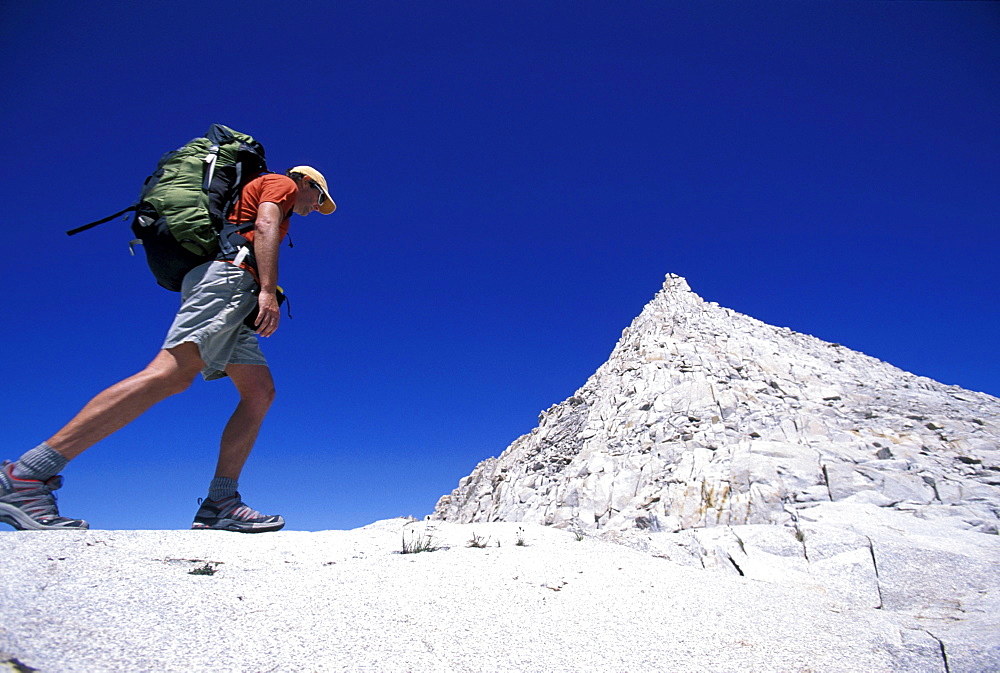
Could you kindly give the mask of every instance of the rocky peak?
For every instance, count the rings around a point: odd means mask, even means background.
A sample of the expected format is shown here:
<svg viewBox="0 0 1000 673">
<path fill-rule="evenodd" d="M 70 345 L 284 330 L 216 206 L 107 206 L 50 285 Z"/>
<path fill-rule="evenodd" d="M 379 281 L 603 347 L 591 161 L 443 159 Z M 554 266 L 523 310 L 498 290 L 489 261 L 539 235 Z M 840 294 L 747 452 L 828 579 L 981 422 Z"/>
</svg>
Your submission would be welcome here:
<svg viewBox="0 0 1000 673">
<path fill-rule="evenodd" d="M 650 303 L 623 333 L 609 358 L 572 397 L 540 413 L 538 427 L 514 441 L 499 457 L 484 460 L 452 493 L 441 498 L 431 518 L 459 521 L 524 521 L 584 530 L 645 528 L 671 531 L 720 525 L 789 523 L 799 510 L 822 502 L 849 501 L 908 511 L 925 518 L 954 517 L 964 527 L 996 534 L 1000 509 L 1000 399 L 915 375 L 848 348 L 768 324 L 701 299 L 682 277 L 671 274 Z"/>
</svg>

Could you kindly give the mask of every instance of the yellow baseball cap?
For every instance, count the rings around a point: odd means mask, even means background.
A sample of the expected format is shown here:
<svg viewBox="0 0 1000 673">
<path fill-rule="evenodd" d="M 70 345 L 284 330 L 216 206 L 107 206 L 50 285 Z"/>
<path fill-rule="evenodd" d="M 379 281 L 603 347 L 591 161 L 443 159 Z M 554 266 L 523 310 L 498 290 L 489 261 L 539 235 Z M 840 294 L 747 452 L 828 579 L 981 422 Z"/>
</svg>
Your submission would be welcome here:
<svg viewBox="0 0 1000 673">
<path fill-rule="evenodd" d="M 289 173 L 299 173 L 308 177 L 320 188 L 324 196 L 324 200 L 322 204 L 319 208 L 320 213 L 326 215 L 333 213 L 336 209 L 336 205 L 329 193 L 325 177 L 317 170 L 309 166 L 299 166 L 294 168 L 290 169 Z"/>
</svg>

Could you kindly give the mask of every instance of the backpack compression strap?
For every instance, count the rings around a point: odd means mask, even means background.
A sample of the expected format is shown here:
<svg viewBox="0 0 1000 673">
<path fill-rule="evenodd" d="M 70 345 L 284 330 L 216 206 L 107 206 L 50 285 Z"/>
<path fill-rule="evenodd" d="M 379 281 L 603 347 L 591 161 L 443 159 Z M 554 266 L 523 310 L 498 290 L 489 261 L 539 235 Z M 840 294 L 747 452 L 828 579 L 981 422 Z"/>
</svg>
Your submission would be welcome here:
<svg viewBox="0 0 1000 673">
<path fill-rule="evenodd" d="M 137 210 L 138 204 L 133 204 L 125 209 L 102 219 L 89 223 L 68 231 L 66 233 L 71 236 L 90 229 L 112 220 L 129 212 Z"/>
</svg>

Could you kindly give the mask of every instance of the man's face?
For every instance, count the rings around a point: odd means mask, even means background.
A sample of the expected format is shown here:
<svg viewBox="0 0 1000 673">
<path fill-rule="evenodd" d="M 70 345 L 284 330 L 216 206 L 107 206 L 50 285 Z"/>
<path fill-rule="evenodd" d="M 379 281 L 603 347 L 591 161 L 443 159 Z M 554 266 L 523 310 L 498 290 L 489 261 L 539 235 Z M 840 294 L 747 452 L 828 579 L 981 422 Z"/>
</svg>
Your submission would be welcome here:
<svg viewBox="0 0 1000 673">
<path fill-rule="evenodd" d="M 322 193 L 318 186 L 309 178 L 307 177 L 302 179 L 298 186 L 298 191 L 295 204 L 293 210 L 296 214 L 304 216 L 319 209 L 319 204 Z"/>
</svg>

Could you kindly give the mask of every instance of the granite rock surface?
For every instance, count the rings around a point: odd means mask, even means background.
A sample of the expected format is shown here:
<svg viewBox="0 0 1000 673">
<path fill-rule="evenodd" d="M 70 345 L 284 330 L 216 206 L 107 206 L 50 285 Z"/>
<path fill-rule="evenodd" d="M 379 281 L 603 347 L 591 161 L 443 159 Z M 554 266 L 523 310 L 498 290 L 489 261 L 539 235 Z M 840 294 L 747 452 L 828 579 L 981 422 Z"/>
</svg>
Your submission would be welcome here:
<svg viewBox="0 0 1000 673">
<path fill-rule="evenodd" d="M 848 348 L 763 322 L 703 300 L 678 276 L 668 275 L 662 289 L 625 331 L 608 359 L 570 398 L 540 413 L 538 427 L 514 441 L 503 453 L 480 463 L 451 493 L 442 497 L 430 518 L 454 522 L 524 522 L 562 528 L 621 544 L 706 573 L 707 583 L 727 574 L 775 588 L 813 590 L 845 611 L 890 616 L 900 628 L 889 670 L 1000 671 L 1000 399 L 918 376 Z"/>
<path fill-rule="evenodd" d="M 990 553 L 996 558 L 998 537 L 960 530 L 953 537 L 944 521 L 927 521 L 867 504 L 868 516 L 856 517 L 857 534 L 886 540 L 877 549 L 882 608 L 878 609 L 878 587 L 862 583 L 856 591 L 831 590 L 831 582 L 810 581 L 807 568 L 821 569 L 817 579 L 846 578 L 866 572 L 863 555 L 852 553 L 857 539 L 822 541 L 813 531 L 842 517 L 835 502 L 820 522 L 803 522 L 808 565 L 797 541 L 771 534 L 782 528 L 762 525 L 758 533 L 742 532 L 742 547 L 729 533 L 715 543 L 684 538 L 692 532 L 606 531 L 594 536 L 532 524 L 501 523 L 469 524 L 392 519 L 350 531 L 286 531 L 247 536 L 220 531 L 0 531 L 0 671 L 59 673 L 107 671 L 233 671 L 483 672 L 762 671 L 853 673 L 857 671 L 977 673 L 997 669 L 986 621 L 977 632 L 953 614 L 996 610 L 995 594 L 977 594 Z M 954 577 L 956 602 L 943 586 L 931 587 L 913 618 L 902 610 L 906 582 L 931 583 L 896 545 L 919 534 L 923 566 L 959 561 L 966 566 Z M 404 543 L 424 541 L 427 552 L 401 554 Z M 705 572 L 697 559 L 727 565 L 731 570 Z M 714 549 L 723 548 L 744 570 L 740 573 Z M 767 570 L 771 558 L 784 565 Z M 782 571 L 790 581 L 775 581 Z"/>
<path fill-rule="evenodd" d="M 740 524 L 793 524 L 797 511 L 821 502 L 859 502 L 906 511 L 923 518 L 951 517 L 969 529 L 996 535 L 1000 520 L 1000 400 L 989 395 L 938 383 L 836 344 L 768 324 L 700 299 L 682 278 L 670 274 L 657 295 L 625 331 L 608 359 L 572 397 L 540 413 L 538 427 L 513 442 L 500 456 L 483 461 L 436 505 L 432 518 L 459 522 L 521 521 L 581 530 L 644 528 L 669 531 Z"/>
</svg>

